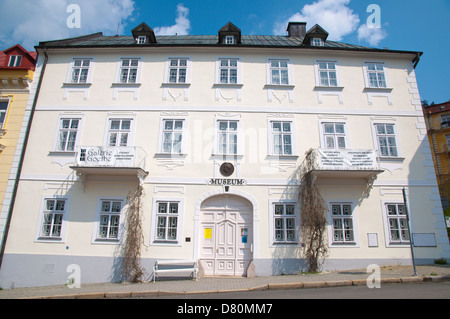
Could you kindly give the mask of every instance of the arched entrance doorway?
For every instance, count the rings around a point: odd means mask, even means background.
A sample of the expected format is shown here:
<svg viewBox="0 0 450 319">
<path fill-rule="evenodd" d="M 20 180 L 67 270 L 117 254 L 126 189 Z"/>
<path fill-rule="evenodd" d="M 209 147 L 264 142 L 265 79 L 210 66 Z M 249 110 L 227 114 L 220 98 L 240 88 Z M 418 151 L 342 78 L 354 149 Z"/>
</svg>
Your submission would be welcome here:
<svg viewBox="0 0 450 319">
<path fill-rule="evenodd" d="M 253 235 L 252 222 L 253 208 L 251 203 L 246 199 L 236 195 L 228 194 L 223 194 L 210 197 L 202 202 L 200 209 L 200 241 L 199 258 L 202 262 L 205 275 L 218 275 L 245 276 L 249 264 L 253 257 L 252 249 L 253 247 Z"/>
</svg>

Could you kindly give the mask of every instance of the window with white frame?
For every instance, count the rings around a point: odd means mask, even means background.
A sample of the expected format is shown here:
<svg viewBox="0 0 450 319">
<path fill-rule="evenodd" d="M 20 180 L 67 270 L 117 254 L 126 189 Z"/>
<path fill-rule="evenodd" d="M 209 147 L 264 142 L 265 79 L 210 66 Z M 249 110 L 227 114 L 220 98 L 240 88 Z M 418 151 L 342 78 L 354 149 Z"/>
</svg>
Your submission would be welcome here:
<svg viewBox="0 0 450 319">
<path fill-rule="evenodd" d="M 319 85 L 325 87 L 337 87 L 338 83 L 337 76 L 337 65 L 335 61 L 317 61 L 316 68 L 317 66 L 317 72 L 319 79 Z"/>
<path fill-rule="evenodd" d="M 269 62 L 269 71 L 270 83 L 268 84 L 277 85 L 289 85 L 289 60 L 285 59 L 270 59 Z"/>
<path fill-rule="evenodd" d="M 70 152 L 75 150 L 78 132 L 80 125 L 81 119 L 77 118 L 62 118 L 59 123 L 60 123 L 58 139 L 57 148 L 58 151 L 66 151 Z"/>
<path fill-rule="evenodd" d="M 8 110 L 9 104 L 9 100 L 3 100 L 5 101 L 0 101 L 0 129 L 2 129 L 5 127 L 5 123 Z"/>
<path fill-rule="evenodd" d="M 331 215 L 332 237 L 332 243 L 342 244 L 343 243 L 355 243 L 354 225 L 354 221 L 353 214 L 352 205 L 348 203 L 331 203 Z"/>
<path fill-rule="evenodd" d="M 137 44 L 143 44 L 147 43 L 147 36 L 138 36 L 137 39 Z"/>
<path fill-rule="evenodd" d="M 20 55 L 11 55 L 10 58 L 8 66 L 11 67 L 20 67 L 21 62 L 22 60 L 22 56 Z"/>
<path fill-rule="evenodd" d="M 338 123 L 326 122 L 322 123 L 323 137 L 324 141 L 324 145 L 326 149 L 346 149 L 346 142 L 345 123 Z"/>
<path fill-rule="evenodd" d="M 235 36 L 227 35 L 229 36 L 225 36 L 224 41 L 225 44 L 235 44 Z"/>
<path fill-rule="evenodd" d="M 180 209 L 180 203 L 177 201 L 158 201 L 156 204 L 156 226 L 155 241 L 170 242 L 177 242 L 177 239 Z"/>
<path fill-rule="evenodd" d="M 96 241 L 119 241 L 121 222 L 121 214 L 123 206 L 123 200 L 103 200 L 103 198 L 100 202 L 100 209 L 98 213 L 98 227 L 96 237 Z"/>
<path fill-rule="evenodd" d="M 39 239 L 62 240 L 63 233 L 63 229 L 64 217 L 66 213 L 67 205 L 67 199 L 61 198 L 48 198 L 44 200 L 44 204 L 41 221 L 41 227 L 39 233 Z"/>
<path fill-rule="evenodd" d="M 375 129 L 378 146 L 379 154 L 382 157 L 398 157 L 398 149 L 396 139 L 395 128 L 395 124 L 377 123 L 375 125 Z"/>
<path fill-rule="evenodd" d="M 237 84 L 238 82 L 238 59 L 236 58 L 219 58 L 219 83 L 222 84 Z"/>
<path fill-rule="evenodd" d="M 272 155 L 293 155 L 293 125 L 291 121 L 271 121 L 270 124 L 272 140 Z"/>
<path fill-rule="evenodd" d="M 238 155 L 238 131 L 239 121 L 233 120 L 218 120 L 217 125 L 217 141 L 218 145 L 217 146 L 218 154 L 225 155 Z"/>
<path fill-rule="evenodd" d="M 108 135 L 108 146 L 119 146 L 126 147 L 130 142 L 131 129 L 131 125 L 132 119 L 124 119 L 114 118 L 109 120 Z"/>
<path fill-rule="evenodd" d="M 89 74 L 92 63 L 92 59 L 88 58 L 76 58 L 73 60 L 70 83 L 75 83 L 81 83 L 80 84 L 88 82 Z"/>
<path fill-rule="evenodd" d="M 178 83 L 182 84 L 187 83 L 188 63 L 188 59 L 186 58 L 169 58 L 168 77 L 168 82 L 171 83 Z"/>
<path fill-rule="evenodd" d="M 324 40 L 321 38 L 311 38 L 310 43 L 311 46 L 324 46 Z"/>
<path fill-rule="evenodd" d="M 296 211 L 294 203 L 276 203 L 278 202 L 272 204 L 273 214 L 273 227 L 274 243 L 293 243 L 297 241 L 296 230 Z"/>
<path fill-rule="evenodd" d="M 120 83 L 124 83 L 133 84 L 137 82 L 137 78 L 139 65 L 139 59 L 135 58 L 122 58 L 120 64 Z"/>
<path fill-rule="evenodd" d="M 384 63 L 368 62 L 365 64 L 366 68 L 366 74 L 369 88 L 385 88 L 387 87 L 385 71 Z"/>
<path fill-rule="evenodd" d="M 387 222 L 389 230 L 389 244 L 405 244 L 410 242 L 408 224 L 405 207 L 403 203 L 386 203 Z"/>
<path fill-rule="evenodd" d="M 162 128 L 162 147 L 161 152 L 165 154 L 182 154 L 182 144 L 184 124 L 184 120 L 180 119 L 163 119 Z"/>
</svg>

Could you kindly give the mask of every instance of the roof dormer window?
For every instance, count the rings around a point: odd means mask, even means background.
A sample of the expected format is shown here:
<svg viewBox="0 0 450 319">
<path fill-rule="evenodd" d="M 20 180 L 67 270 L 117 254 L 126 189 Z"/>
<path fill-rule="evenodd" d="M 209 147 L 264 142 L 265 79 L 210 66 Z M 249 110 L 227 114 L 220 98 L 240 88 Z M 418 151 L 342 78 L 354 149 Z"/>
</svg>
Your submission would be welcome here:
<svg viewBox="0 0 450 319">
<path fill-rule="evenodd" d="M 132 34 L 135 40 L 136 45 L 137 44 L 146 44 L 157 43 L 156 38 L 153 29 L 148 26 L 147 24 L 143 23 L 141 23 L 141 24 L 132 30 Z"/>
<path fill-rule="evenodd" d="M 225 36 L 224 42 L 226 43 L 224 44 L 235 44 L 235 36 Z"/>
<path fill-rule="evenodd" d="M 137 44 L 143 44 L 147 43 L 147 36 L 138 36 L 137 39 Z"/>
<path fill-rule="evenodd" d="M 21 63 L 22 57 L 21 55 L 11 55 L 10 58 L 8 66 L 11 67 L 19 67 Z"/>
<path fill-rule="evenodd" d="M 218 38 L 220 44 L 230 45 L 239 44 L 241 43 L 241 30 L 234 25 L 230 22 L 227 23 L 227 24 L 220 29 L 218 35 L 219 40 Z"/>
<path fill-rule="evenodd" d="M 322 38 L 311 38 L 311 40 L 310 45 L 313 46 L 324 46 L 324 42 Z"/>
</svg>

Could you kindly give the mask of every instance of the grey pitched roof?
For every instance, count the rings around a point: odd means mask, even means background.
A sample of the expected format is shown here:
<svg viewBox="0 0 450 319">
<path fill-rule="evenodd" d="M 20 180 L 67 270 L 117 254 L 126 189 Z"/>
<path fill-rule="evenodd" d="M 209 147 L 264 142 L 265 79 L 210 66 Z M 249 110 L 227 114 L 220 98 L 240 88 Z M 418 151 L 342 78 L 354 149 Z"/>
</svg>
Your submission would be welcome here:
<svg viewBox="0 0 450 319">
<path fill-rule="evenodd" d="M 105 36 L 100 32 L 94 34 L 73 38 L 52 41 L 40 42 L 36 49 L 47 48 L 73 48 L 110 47 L 175 47 L 180 46 L 189 47 L 204 46 L 206 47 L 211 46 L 224 47 L 228 46 L 237 47 L 256 47 L 288 48 L 329 50 L 363 51 L 372 52 L 385 52 L 414 54 L 416 57 L 413 62 L 416 62 L 423 52 L 413 51 L 393 50 L 372 48 L 335 41 L 326 40 L 323 47 L 313 46 L 303 42 L 304 38 L 274 35 L 242 35 L 241 43 L 233 45 L 220 44 L 218 35 L 166 35 L 156 36 L 156 43 L 140 44 L 136 44 L 133 36 Z"/>
</svg>

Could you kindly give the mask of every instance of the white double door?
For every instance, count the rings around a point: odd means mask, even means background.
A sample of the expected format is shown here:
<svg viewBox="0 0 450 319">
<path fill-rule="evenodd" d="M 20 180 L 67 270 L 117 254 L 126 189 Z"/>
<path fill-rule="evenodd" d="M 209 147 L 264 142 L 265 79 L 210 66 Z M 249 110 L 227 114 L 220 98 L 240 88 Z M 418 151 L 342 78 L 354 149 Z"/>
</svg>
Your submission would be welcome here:
<svg viewBox="0 0 450 319">
<path fill-rule="evenodd" d="M 200 258 L 204 267 L 205 275 L 218 275 L 245 276 L 248 265 L 252 259 L 252 240 L 253 236 L 251 227 L 252 211 L 250 203 L 244 199 L 231 195 L 223 195 L 209 200 L 202 205 Z"/>
</svg>

